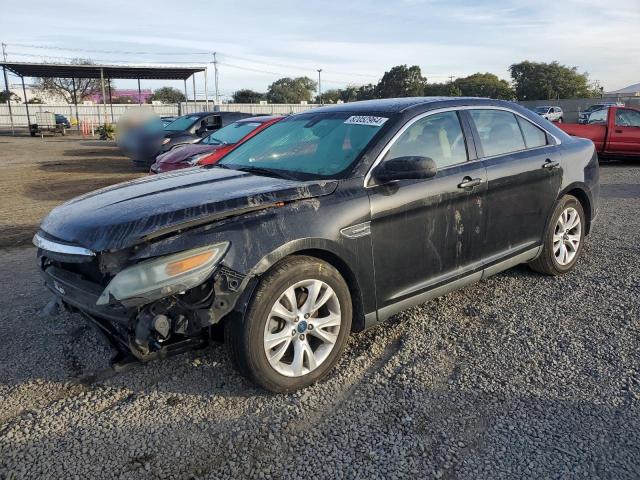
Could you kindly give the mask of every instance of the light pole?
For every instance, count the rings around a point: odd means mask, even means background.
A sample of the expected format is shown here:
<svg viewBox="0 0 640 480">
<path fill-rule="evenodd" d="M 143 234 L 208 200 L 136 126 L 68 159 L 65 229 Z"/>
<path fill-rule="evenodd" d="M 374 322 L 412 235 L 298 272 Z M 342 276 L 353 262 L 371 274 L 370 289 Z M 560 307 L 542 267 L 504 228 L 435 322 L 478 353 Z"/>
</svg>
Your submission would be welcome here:
<svg viewBox="0 0 640 480">
<path fill-rule="evenodd" d="M 322 106 L 323 102 L 322 97 L 321 78 L 321 75 L 322 69 L 319 69 L 317 70 L 318 74 L 318 90 L 320 103 Z"/>
</svg>

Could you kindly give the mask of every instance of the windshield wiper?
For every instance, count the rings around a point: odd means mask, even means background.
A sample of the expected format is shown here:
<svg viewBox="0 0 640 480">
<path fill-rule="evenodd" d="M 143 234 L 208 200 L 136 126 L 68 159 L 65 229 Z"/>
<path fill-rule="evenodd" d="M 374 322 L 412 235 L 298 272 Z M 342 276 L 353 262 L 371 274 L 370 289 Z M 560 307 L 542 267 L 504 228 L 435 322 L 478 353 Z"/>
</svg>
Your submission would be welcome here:
<svg viewBox="0 0 640 480">
<path fill-rule="evenodd" d="M 293 175 L 288 175 L 271 169 L 259 167 L 251 167 L 247 166 L 245 167 L 238 167 L 233 169 L 257 175 L 261 175 L 291 180 L 297 180 Z"/>
</svg>

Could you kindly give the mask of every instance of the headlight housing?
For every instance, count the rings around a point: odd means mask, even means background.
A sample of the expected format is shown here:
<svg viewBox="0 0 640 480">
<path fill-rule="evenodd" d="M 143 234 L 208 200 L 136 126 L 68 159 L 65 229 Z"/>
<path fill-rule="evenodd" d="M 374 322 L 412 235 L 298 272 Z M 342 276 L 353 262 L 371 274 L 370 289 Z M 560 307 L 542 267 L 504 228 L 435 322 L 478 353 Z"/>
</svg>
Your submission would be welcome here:
<svg viewBox="0 0 640 480">
<path fill-rule="evenodd" d="M 109 303 L 112 297 L 118 300 L 128 300 L 136 298 L 141 298 L 148 301 L 157 299 L 193 288 L 204 282 L 211 274 L 229 248 L 229 242 L 222 242 L 213 245 L 193 249 L 143 262 L 123 270 L 114 277 L 101 294 L 96 303 L 98 305 L 105 305 Z"/>
<path fill-rule="evenodd" d="M 165 145 L 171 141 L 171 138 L 164 138 L 162 141 L 162 145 Z"/>
</svg>

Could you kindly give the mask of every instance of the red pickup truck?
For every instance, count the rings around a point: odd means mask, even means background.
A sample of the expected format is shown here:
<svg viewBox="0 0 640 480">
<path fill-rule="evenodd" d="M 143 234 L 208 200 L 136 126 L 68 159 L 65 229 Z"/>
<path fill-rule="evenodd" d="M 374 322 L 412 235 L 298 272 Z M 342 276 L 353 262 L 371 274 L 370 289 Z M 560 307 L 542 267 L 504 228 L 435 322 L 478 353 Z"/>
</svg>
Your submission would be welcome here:
<svg viewBox="0 0 640 480">
<path fill-rule="evenodd" d="M 587 124 L 556 124 L 556 126 L 570 135 L 589 139 L 593 141 L 599 154 L 605 156 L 635 156 L 640 157 L 640 110 L 626 107 L 611 107 L 591 113 Z"/>
</svg>

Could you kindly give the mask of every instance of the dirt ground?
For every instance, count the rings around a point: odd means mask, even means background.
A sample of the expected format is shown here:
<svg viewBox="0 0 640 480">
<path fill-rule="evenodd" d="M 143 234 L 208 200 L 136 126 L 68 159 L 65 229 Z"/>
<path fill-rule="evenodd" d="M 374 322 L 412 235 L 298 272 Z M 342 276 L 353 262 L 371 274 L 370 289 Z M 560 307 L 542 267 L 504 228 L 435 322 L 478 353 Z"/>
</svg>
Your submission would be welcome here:
<svg viewBox="0 0 640 480">
<path fill-rule="evenodd" d="M 134 169 L 130 160 L 120 154 L 114 142 L 101 141 L 96 138 L 83 138 L 79 135 L 32 137 L 26 135 L 13 137 L 5 133 L 0 135 L 0 248 L 29 244 L 41 220 L 50 210 L 64 201 L 87 192 L 144 175 Z"/>
</svg>

